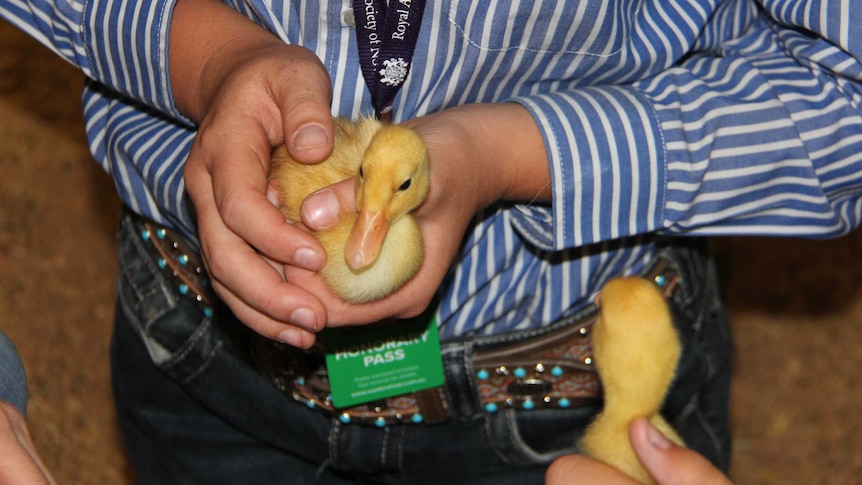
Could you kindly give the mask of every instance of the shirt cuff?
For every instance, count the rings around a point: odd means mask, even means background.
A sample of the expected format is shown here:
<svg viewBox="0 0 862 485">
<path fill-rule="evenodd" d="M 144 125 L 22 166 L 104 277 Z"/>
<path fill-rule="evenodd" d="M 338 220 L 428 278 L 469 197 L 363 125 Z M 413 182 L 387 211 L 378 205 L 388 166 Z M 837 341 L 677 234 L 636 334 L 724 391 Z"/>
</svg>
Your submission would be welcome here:
<svg viewBox="0 0 862 485">
<path fill-rule="evenodd" d="M 526 107 L 532 114 L 544 137 L 550 165 L 553 200 L 552 206 L 518 205 L 513 212 L 513 225 L 526 240 L 544 250 L 561 250 L 653 231 L 661 226 L 666 180 L 665 157 L 660 128 L 653 107 L 641 94 L 628 87 L 601 87 L 580 89 L 512 99 Z"/>
</svg>

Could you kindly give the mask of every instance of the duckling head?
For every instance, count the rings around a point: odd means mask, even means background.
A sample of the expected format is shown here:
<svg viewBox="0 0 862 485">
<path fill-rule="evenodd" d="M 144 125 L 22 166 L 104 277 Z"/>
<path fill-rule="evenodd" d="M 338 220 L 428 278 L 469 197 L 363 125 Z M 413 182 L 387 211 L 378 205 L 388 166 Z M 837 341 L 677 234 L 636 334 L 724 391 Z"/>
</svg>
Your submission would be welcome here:
<svg viewBox="0 0 862 485">
<path fill-rule="evenodd" d="M 428 155 L 424 141 L 415 131 L 396 125 L 387 125 L 380 128 L 371 140 L 363 156 L 355 186 L 356 194 L 357 217 L 346 242 L 344 254 L 348 264 L 355 272 L 371 266 L 376 260 L 391 225 L 422 204 L 429 190 L 430 180 Z"/>
</svg>

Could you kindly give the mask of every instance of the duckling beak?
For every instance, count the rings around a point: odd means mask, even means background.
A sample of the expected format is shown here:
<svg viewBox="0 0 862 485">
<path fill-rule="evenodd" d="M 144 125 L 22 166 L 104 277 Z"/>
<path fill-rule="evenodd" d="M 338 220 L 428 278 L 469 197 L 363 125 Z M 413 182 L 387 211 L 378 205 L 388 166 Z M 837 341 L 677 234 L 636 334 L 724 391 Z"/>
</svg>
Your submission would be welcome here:
<svg viewBox="0 0 862 485">
<path fill-rule="evenodd" d="M 357 219 L 352 228 L 345 245 L 345 259 L 352 270 L 359 271 L 368 267 L 376 261 L 389 229 L 389 221 L 386 217 L 383 210 L 372 212 L 362 208 L 359 213 Z"/>
</svg>

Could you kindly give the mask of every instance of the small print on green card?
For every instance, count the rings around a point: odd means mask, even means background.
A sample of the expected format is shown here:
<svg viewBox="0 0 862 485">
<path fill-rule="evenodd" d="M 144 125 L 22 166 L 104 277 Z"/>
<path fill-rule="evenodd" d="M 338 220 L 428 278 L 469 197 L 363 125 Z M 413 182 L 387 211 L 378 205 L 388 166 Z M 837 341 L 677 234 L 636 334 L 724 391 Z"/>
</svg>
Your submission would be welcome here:
<svg viewBox="0 0 862 485">
<path fill-rule="evenodd" d="M 430 311 L 415 319 L 382 326 L 360 327 L 344 327 L 328 329 L 319 334 L 326 350 L 326 362 L 332 393 L 333 404 L 339 409 L 438 386 L 444 383 L 442 360 L 436 319 Z"/>
</svg>

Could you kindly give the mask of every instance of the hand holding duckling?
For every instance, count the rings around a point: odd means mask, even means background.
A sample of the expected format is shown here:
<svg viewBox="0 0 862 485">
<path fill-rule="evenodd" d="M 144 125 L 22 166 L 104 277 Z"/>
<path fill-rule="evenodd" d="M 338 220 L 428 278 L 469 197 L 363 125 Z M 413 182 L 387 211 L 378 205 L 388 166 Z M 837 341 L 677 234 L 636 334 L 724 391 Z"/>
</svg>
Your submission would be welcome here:
<svg viewBox="0 0 862 485">
<path fill-rule="evenodd" d="M 177 108 L 199 126 L 185 165 L 184 182 L 195 212 L 202 253 L 214 290 L 244 324 L 265 337 L 300 347 L 310 347 L 327 320 L 325 306 L 315 294 L 282 278 L 286 264 L 317 272 L 324 261 L 323 250 L 318 241 L 306 231 L 285 223 L 282 215 L 265 197 L 270 149 L 285 143 L 296 157 L 309 164 L 324 159 L 331 149 L 332 117 L 330 112 L 331 88 L 328 72 L 314 52 L 300 46 L 288 45 L 242 15 L 219 2 L 183 1 L 175 8 L 173 26 L 202 25 L 202 29 L 171 28 L 171 83 Z"/>
<path fill-rule="evenodd" d="M 284 278 L 316 294 L 327 308 L 328 326 L 358 325 L 390 318 L 409 318 L 419 314 L 426 309 L 462 248 L 462 241 L 477 213 L 498 201 L 547 201 L 550 195 L 550 187 L 544 177 L 549 177 L 543 142 L 528 137 L 538 131 L 528 111 L 514 103 L 461 106 L 410 120 L 402 124 L 418 133 L 425 141 L 430 160 L 430 191 L 425 201 L 413 214 L 420 226 L 425 247 L 424 258 L 415 276 L 394 293 L 379 300 L 358 305 L 347 302 L 333 293 L 318 275 L 293 267 L 286 268 Z M 313 231 L 328 229 L 356 209 L 354 182 L 348 181 L 332 185 L 309 196 L 302 205 L 302 222 Z M 539 167 L 530 167 L 535 162 Z"/>
<path fill-rule="evenodd" d="M 331 152 L 333 138 L 330 77 L 319 58 L 308 49 L 284 43 L 235 11 L 215 2 L 181 2 L 174 12 L 174 25 L 220 25 L 220 29 L 171 28 L 171 84 L 177 109 L 199 126 L 184 172 L 185 185 L 195 211 L 202 252 L 215 291 L 241 321 L 261 335 L 300 347 L 313 345 L 315 333 L 327 325 L 363 324 L 391 317 L 405 318 L 417 315 L 427 307 L 459 251 L 462 238 L 476 212 L 499 200 L 548 202 L 550 195 L 548 162 L 543 139 L 530 112 L 516 103 L 472 105 L 439 112 L 407 122 L 426 139 L 433 164 L 432 185 L 437 187 L 417 214 L 427 253 L 415 277 L 389 297 L 357 307 L 332 294 L 316 274 L 325 260 L 324 249 L 311 234 L 285 222 L 282 214 L 265 198 L 270 150 L 273 146 L 287 145 L 292 156 L 306 163 L 320 162 Z M 337 200 L 353 197 L 338 190 Z M 189 17 L 205 22 L 186 22 Z"/>
<path fill-rule="evenodd" d="M 197 213 L 203 254 L 216 290 L 241 321 L 265 337 L 306 348 L 314 342 L 314 333 L 325 326 L 356 325 L 392 318 L 408 318 L 420 314 L 428 306 L 460 250 L 462 239 L 476 213 L 499 200 L 547 202 L 550 198 L 549 169 L 543 140 L 530 113 L 520 105 L 509 103 L 464 106 L 435 113 L 405 122 L 425 139 L 432 164 L 430 192 L 424 204 L 414 213 L 422 232 L 426 252 L 417 274 L 391 296 L 357 306 L 332 293 L 317 272 L 324 264 L 325 252 L 315 237 L 292 224 L 284 223 L 284 217 L 265 197 L 270 147 L 287 144 L 293 157 L 303 157 L 302 162 L 315 163 L 327 157 L 334 135 L 328 108 L 328 78 L 313 54 L 292 46 L 277 45 L 252 54 L 232 56 L 243 65 L 207 77 L 216 92 L 188 91 L 196 96 L 206 95 L 211 103 L 199 102 L 206 111 L 183 110 L 194 120 L 202 123 L 188 160 L 185 179 Z M 310 197 L 311 202 L 320 196 L 337 200 L 335 211 L 304 209 L 325 219 L 303 217 L 303 222 L 313 230 L 323 228 L 346 212 L 355 209 L 352 182 L 334 184 Z M 279 68 L 285 63 L 304 68 L 300 70 Z M 182 105 L 199 104 L 194 99 Z"/>
</svg>

